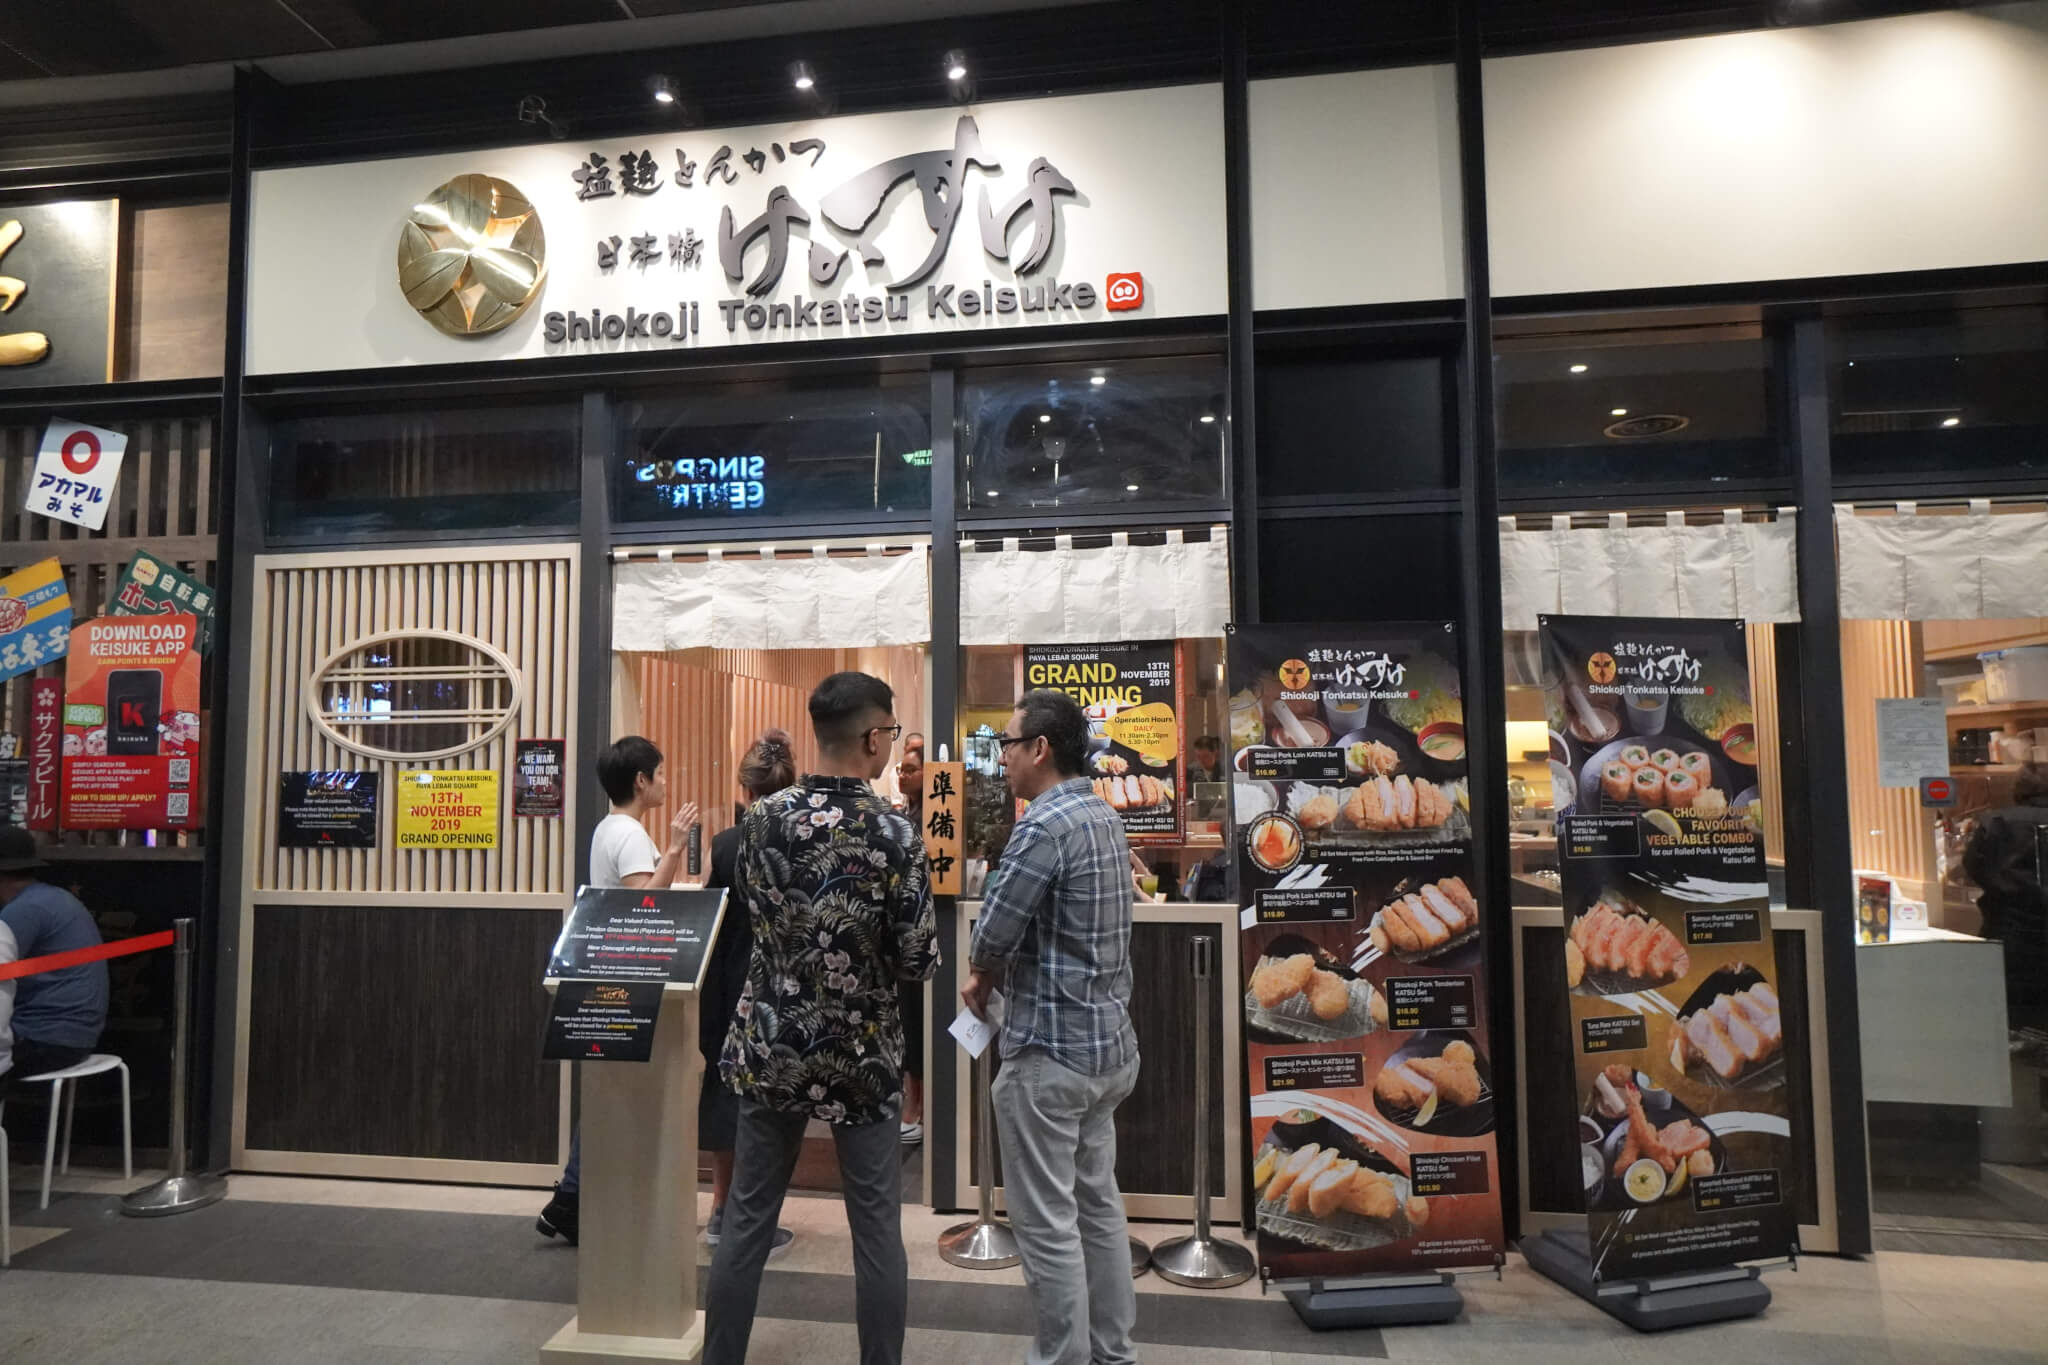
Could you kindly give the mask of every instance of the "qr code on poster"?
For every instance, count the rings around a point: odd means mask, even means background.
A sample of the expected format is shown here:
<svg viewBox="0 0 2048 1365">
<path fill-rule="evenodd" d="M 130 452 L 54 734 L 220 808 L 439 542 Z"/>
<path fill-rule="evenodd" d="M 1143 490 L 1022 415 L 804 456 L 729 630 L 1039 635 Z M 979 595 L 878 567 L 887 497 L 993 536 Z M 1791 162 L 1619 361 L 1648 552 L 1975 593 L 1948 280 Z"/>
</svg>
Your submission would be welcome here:
<svg viewBox="0 0 2048 1365">
<path fill-rule="evenodd" d="M 189 793 L 172 793 L 167 796 L 167 817 L 173 821 L 182 821 L 189 818 L 190 797 Z"/>
<path fill-rule="evenodd" d="M 191 780 L 191 759 L 173 759 L 168 764 L 168 782 L 174 786 L 189 785 Z"/>
</svg>

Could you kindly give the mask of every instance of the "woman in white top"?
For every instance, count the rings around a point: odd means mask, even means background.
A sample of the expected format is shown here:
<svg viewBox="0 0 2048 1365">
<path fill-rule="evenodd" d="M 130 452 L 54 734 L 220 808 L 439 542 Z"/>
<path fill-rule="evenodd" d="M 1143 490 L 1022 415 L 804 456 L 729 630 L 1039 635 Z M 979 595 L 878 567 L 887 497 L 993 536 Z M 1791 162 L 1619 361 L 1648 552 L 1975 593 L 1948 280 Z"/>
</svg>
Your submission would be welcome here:
<svg viewBox="0 0 2048 1365">
<path fill-rule="evenodd" d="M 671 887 L 677 879 L 687 852 L 689 830 L 700 821 L 697 803 L 684 801 L 670 820 L 668 848 L 662 853 L 645 828 L 644 817 L 667 802 L 663 755 L 651 741 L 639 736 L 627 736 L 608 746 L 600 755 L 595 770 L 613 808 L 593 831 L 588 885 L 602 887 Z M 572 1150 L 563 1176 L 535 1225 L 539 1232 L 577 1245 L 579 1234 L 580 1140 L 572 1135 Z"/>
</svg>

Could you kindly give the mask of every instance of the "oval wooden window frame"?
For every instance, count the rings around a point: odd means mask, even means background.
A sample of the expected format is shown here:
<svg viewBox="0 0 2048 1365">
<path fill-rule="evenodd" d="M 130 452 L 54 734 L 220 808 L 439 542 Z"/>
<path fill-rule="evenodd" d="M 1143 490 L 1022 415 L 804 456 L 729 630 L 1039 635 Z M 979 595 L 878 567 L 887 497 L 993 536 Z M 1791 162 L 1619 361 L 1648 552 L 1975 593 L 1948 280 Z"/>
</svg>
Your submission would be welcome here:
<svg viewBox="0 0 2048 1365">
<path fill-rule="evenodd" d="M 450 631 L 412 629 L 380 632 L 358 640 L 334 652 L 320 662 L 302 687 L 302 705 L 308 719 L 322 735 L 352 753 L 378 761 L 401 764 L 430 762 L 455 757 L 485 747 L 505 734 L 517 719 L 525 697 L 523 674 L 505 652 L 482 640 Z M 455 746 L 417 753 L 398 753 L 373 747 L 347 736 L 326 719 L 319 692 L 328 671 L 345 659 L 379 643 L 405 640 L 436 640 L 466 647 L 496 663 L 512 687 L 504 714 L 482 736 Z"/>
</svg>

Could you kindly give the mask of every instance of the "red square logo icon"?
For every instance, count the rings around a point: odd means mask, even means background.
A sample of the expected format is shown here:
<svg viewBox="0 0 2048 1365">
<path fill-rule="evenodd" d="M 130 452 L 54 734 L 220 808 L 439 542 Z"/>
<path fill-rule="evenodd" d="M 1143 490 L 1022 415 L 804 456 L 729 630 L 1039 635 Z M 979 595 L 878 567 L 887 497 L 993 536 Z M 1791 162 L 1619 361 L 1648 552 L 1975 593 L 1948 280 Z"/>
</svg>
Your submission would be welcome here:
<svg viewBox="0 0 2048 1365">
<path fill-rule="evenodd" d="M 1108 311 L 1125 311 L 1139 309 L 1144 304 L 1144 286 L 1142 274 L 1137 272 L 1111 274 L 1107 277 L 1105 292 L 1106 307 Z"/>
</svg>

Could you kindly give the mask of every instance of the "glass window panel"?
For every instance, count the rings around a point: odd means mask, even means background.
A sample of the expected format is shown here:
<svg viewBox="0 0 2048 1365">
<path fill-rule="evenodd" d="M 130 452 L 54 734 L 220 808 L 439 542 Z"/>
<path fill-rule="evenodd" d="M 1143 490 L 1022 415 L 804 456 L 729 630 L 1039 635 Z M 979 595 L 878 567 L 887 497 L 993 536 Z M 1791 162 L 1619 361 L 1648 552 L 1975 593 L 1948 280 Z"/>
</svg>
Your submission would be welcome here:
<svg viewBox="0 0 2048 1365">
<path fill-rule="evenodd" d="M 879 518 L 922 515 L 929 509 L 931 448 L 928 379 L 918 376 L 900 381 L 820 388 L 748 385 L 650 401 L 628 400 L 622 405 L 621 445 L 611 471 L 614 515 L 622 524 L 869 513 Z"/>
<path fill-rule="evenodd" d="M 1225 371 L 1219 360 L 1199 359 L 1050 367 L 968 378 L 960 386 L 961 504 L 966 510 L 991 512 L 1131 504 L 1219 505 L 1224 499 Z"/>
<path fill-rule="evenodd" d="M 1788 468 L 1774 426 L 1772 348 L 1755 325 L 1596 332 L 1575 319 L 1573 331 L 1496 337 L 1500 484 L 1504 490 L 1604 491 L 1618 484 L 1720 482 L 1780 477 Z M 1520 321 L 1518 330 L 1541 320 Z"/>
<path fill-rule="evenodd" d="M 1178 641 L 1181 684 L 1178 767 L 1182 834 L 1137 837 L 1132 841 L 1169 900 L 1225 901 L 1232 896 L 1226 838 L 1227 796 L 1220 764 L 1227 705 L 1222 689 L 1223 640 L 1214 638 L 1189 638 Z M 978 896 L 982 879 L 999 860 L 1019 812 L 1003 775 L 997 735 L 1005 729 L 1017 699 L 1025 692 L 1022 645 L 994 645 L 963 648 L 958 745 L 967 772 L 963 847 L 968 860 L 967 895 Z"/>
<path fill-rule="evenodd" d="M 1455 512 L 1418 512 L 1401 515 L 1264 519 L 1259 524 L 1259 591 L 1263 621 L 1344 623 L 1376 620 L 1461 619 L 1460 556 Z"/>
<path fill-rule="evenodd" d="M 1257 368 L 1258 476 L 1261 497 L 1353 495 L 1395 490 L 1447 489 L 1457 487 L 1457 452 L 1448 435 L 1446 367 L 1439 357 L 1367 358 L 1317 352 L 1261 357 Z"/>
<path fill-rule="evenodd" d="M 1861 320 L 1836 325 L 1830 332 L 1830 384 L 1833 425 L 1832 462 L 1837 477 L 1955 472 L 2039 475 L 2048 465 L 2048 389 L 2040 380 L 2048 364 L 2048 307 L 2032 306 L 1967 310 L 1928 318 Z"/>
<path fill-rule="evenodd" d="M 552 405 L 339 414 L 291 418 L 278 423 L 273 434 L 269 498 L 270 529 L 273 535 L 332 537 L 513 527 L 574 527 L 579 515 L 577 460 L 580 421 L 574 405 Z"/>
</svg>

